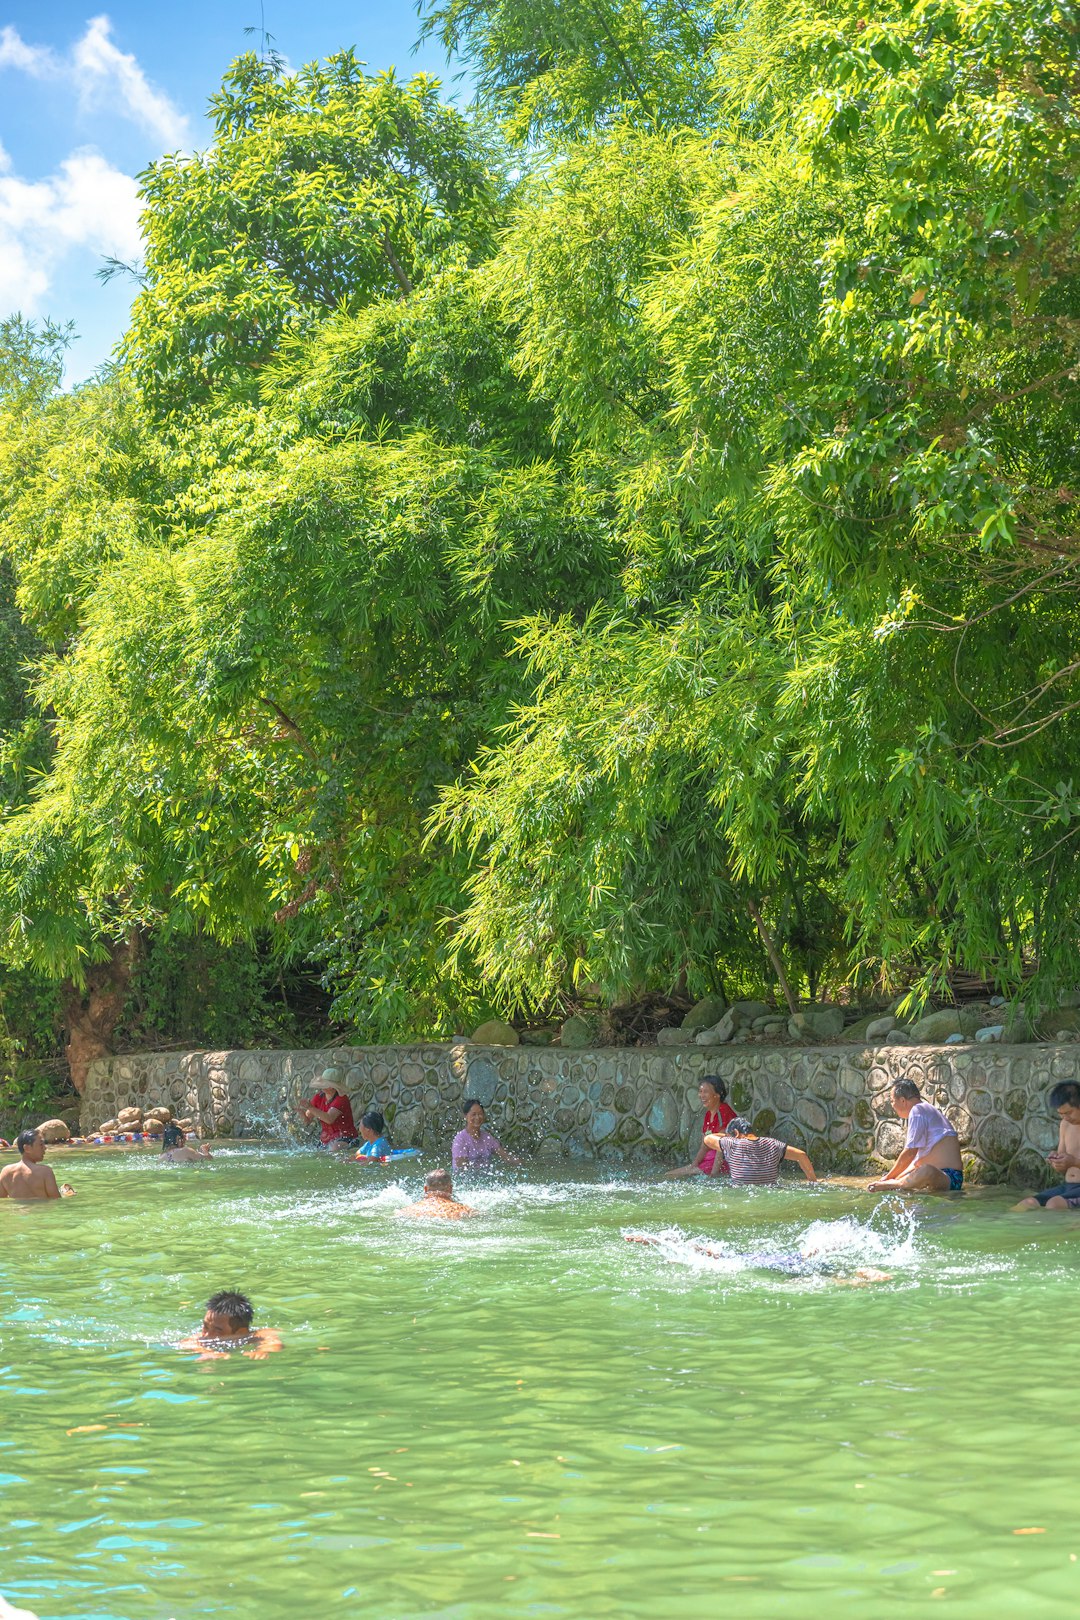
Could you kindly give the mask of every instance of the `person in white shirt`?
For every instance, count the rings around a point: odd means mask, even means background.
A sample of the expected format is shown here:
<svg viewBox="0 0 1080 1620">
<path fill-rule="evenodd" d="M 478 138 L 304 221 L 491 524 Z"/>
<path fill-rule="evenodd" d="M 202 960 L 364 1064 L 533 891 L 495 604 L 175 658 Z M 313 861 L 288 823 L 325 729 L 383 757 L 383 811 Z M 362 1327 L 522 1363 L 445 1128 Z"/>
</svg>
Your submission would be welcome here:
<svg viewBox="0 0 1080 1620">
<path fill-rule="evenodd" d="M 892 1088 L 892 1107 L 899 1117 L 908 1123 L 904 1149 L 884 1177 L 869 1184 L 868 1191 L 894 1190 L 944 1193 L 961 1191 L 963 1184 L 963 1170 L 957 1134 L 945 1115 L 934 1106 L 923 1101 L 918 1087 L 913 1081 L 900 1081 Z"/>
</svg>

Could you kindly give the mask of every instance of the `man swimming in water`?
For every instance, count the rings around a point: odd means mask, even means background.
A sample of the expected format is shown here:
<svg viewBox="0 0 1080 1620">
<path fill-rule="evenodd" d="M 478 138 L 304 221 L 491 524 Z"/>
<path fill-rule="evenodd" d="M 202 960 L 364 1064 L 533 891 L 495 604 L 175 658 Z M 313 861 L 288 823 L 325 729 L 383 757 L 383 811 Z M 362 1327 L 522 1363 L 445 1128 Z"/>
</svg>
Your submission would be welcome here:
<svg viewBox="0 0 1080 1620">
<path fill-rule="evenodd" d="M 236 1348 L 253 1359 L 264 1359 L 270 1353 L 284 1348 L 280 1337 L 270 1329 L 253 1329 L 253 1307 L 249 1299 L 241 1293 L 221 1290 L 208 1300 L 199 1333 L 179 1342 L 178 1349 L 185 1351 L 199 1351 L 203 1360 L 221 1358 Z"/>
<path fill-rule="evenodd" d="M 832 1261 L 821 1255 L 820 1249 L 813 1245 L 801 1245 L 797 1251 L 775 1250 L 755 1251 L 740 1257 L 746 1266 L 757 1269 L 776 1271 L 792 1276 L 820 1276 L 844 1285 L 856 1286 L 891 1280 L 892 1275 L 873 1267 L 860 1267 L 849 1273 L 836 1269 Z M 710 1258 L 729 1260 L 736 1257 L 729 1253 L 698 1242 L 690 1242 L 686 1246 L 694 1252 Z M 646 1246 L 663 1247 L 662 1239 L 641 1234 L 622 1233 L 625 1241 Z"/>
<path fill-rule="evenodd" d="M 869 1184 L 867 1191 L 916 1191 L 942 1193 L 961 1191 L 963 1184 L 963 1171 L 958 1138 L 955 1130 L 944 1114 L 934 1106 L 922 1100 L 919 1088 L 913 1081 L 898 1081 L 892 1088 L 892 1106 L 898 1117 L 908 1122 L 904 1149 L 884 1177 Z"/>
<path fill-rule="evenodd" d="M 59 1187 L 52 1169 L 44 1164 L 46 1145 L 38 1130 L 30 1129 L 19 1134 L 15 1145 L 21 1156 L 20 1162 L 6 1167 L 0 1173 L 0 1197 L 23 1201 L 43 1199 L 57 1199 L 74 1195 L 74 1189 L 66 1183 Z"/>
<path fill-rule="evenodd" d="M 187 1143 L 184 1132 L 174 1123 L 170 1122 L 165 1125 L 163 1136 L 161 1159 L 170 1162 L 202 1162 L 212 1157 L 209 1147 L 204 1144 L 194 1148 Z"/>
<path fill-rule="evenodd" d="M 454 1198 L 451 1174 L 446 1169 L 434 1169 L 425 1178 L 423 1198 L 396 1211 L 399 1216 L 428 1217 L 443 1219 L 459 1219 L 476 1213 L 472 1208 Z"/>
</svg>

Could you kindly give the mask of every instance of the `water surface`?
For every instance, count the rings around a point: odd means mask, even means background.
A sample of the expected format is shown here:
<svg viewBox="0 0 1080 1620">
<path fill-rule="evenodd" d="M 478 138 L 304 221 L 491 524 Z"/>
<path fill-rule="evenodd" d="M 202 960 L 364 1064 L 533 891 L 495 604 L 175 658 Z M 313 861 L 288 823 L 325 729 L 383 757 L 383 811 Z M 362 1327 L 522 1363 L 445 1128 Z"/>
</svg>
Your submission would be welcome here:
<svg viewBox="0 0 1080 1620">
<path fill-rule="evenodd" d="M 48 1207 L 0 1205 L 0 1590 L 47 1620 L 169 1620 L 369 1615 L 380 1620 L 735 1616 L 739 1620 L 921 1616 L 932 1599 L 959 1616 L 1057 1617 L 1080 1596 L 1069 1329 L 1076 1313 L 1080 1220 L 1010 1215 L 1004 1195 L 904 1204 L 836 1186 L 728 1189 L 702 1183 L 657 1185 L 578 1169 L 525 1171 L 458 1184 L 480 1218 L 459 1224 L 407 1223 L 393 1211 L 419 1191 L 420 1170 L 365 1169 L 308 1152 L 236 1147 L 205 1166 L 161 1166 L 151 1154 L 53 1156 L 79 1197 Z M 268 1360 L 195 1361 L 174 1349 L 217 1287 L 241 1287 L 287 1346 Z M 803 1246 L 815 1250 L 825 1274 L 784 1275 L 761 1262 Z M 857 1289 L 841 1279 L 868 1264 L 891 1273 L 890 1282 Z M 626 1245 L 624 1231 L 660 1236 L 659 1250 Z M 693 1239 L 720 1249 L 719 1259 L 695 1253 Z"/>
</svg>

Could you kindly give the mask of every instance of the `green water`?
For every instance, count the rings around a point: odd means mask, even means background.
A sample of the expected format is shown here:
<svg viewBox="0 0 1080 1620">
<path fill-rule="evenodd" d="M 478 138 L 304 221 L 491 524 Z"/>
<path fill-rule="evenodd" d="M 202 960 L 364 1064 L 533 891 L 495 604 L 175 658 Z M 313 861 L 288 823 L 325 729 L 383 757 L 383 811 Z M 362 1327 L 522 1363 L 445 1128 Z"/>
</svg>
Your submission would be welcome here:
<svg viewBox="0 0 1080 1620">
<path fill-rule="evenodd" d="M 51 1207 L 0 1205 L 0 1507 L 0 1591 L 46 1620 L 367 1615 L 383 1620 L 733 1615 L 741 1620 L 921 1615 L 932 1597 L 959 1616 L 1061 1616 L 1080 1594 L 1071 1341 L 1080 1257 L 1080 1223 L 1070 1216 L 1021 1217 L 997 1197 L 925 1202 L 915 1213 L 841 1186 L 744 1191 L 528 1171 L 461 1185 L 482 1216 L 460 1225 L 414 1224 L 392 1216 L 420 1181 L 297 1152 L 235 1148 L 205 1167 L 161 1166 L 149 1155 L 54 1158 L 79 1197 Z M 194 1361 L 173 1348 L 219 1286 L 243 1287 L 287 1347 L 267 1360 Z M 761 1249 L 792 1249 L 815 1222 L 814 1240 L 841 1268 L 877 1264 L 894 1280 L 861 1290 L 760 1268 Z M 683 1240 L 698 1235 L 727 1245 L 722 1260 L 697 1258 Z M 668 1234 L 663 1252 L 625 1245 L 622 1230 Z"/>
</svg>

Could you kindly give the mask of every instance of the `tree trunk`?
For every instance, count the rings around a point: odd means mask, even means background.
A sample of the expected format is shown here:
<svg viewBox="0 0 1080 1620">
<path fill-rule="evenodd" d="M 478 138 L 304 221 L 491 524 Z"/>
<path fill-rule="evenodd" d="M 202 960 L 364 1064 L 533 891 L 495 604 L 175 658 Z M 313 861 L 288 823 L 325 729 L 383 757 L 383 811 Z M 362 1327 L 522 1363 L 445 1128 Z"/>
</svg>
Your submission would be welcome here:
<svg viewBox="0 0 1080 1620">
<path fill-rule="evenodd" d="M 84 1093 L 89 1065 L 94 1059 L 110 1054 L 112 1035 L 122 1015 L 131 975 L 138 953 L 137 937 L 132 936 L 113 946 L 109 960 L 91 965 L 87 970 L 83 987 L 68 979 L 61 987 L 62 1006 L 66 1039 L 65 1051 L 73 1084 L 80 1095 Z"/>
<path fill-rule="evenodd" d="M 747 899 L 747 906 L 771 962 L 792 1015 L 798 1012 L 798 1002 L 792 991 L 781 959 L 771 934 L 762 917 L 759 907 L 752 899 Z"/>
</svg>

